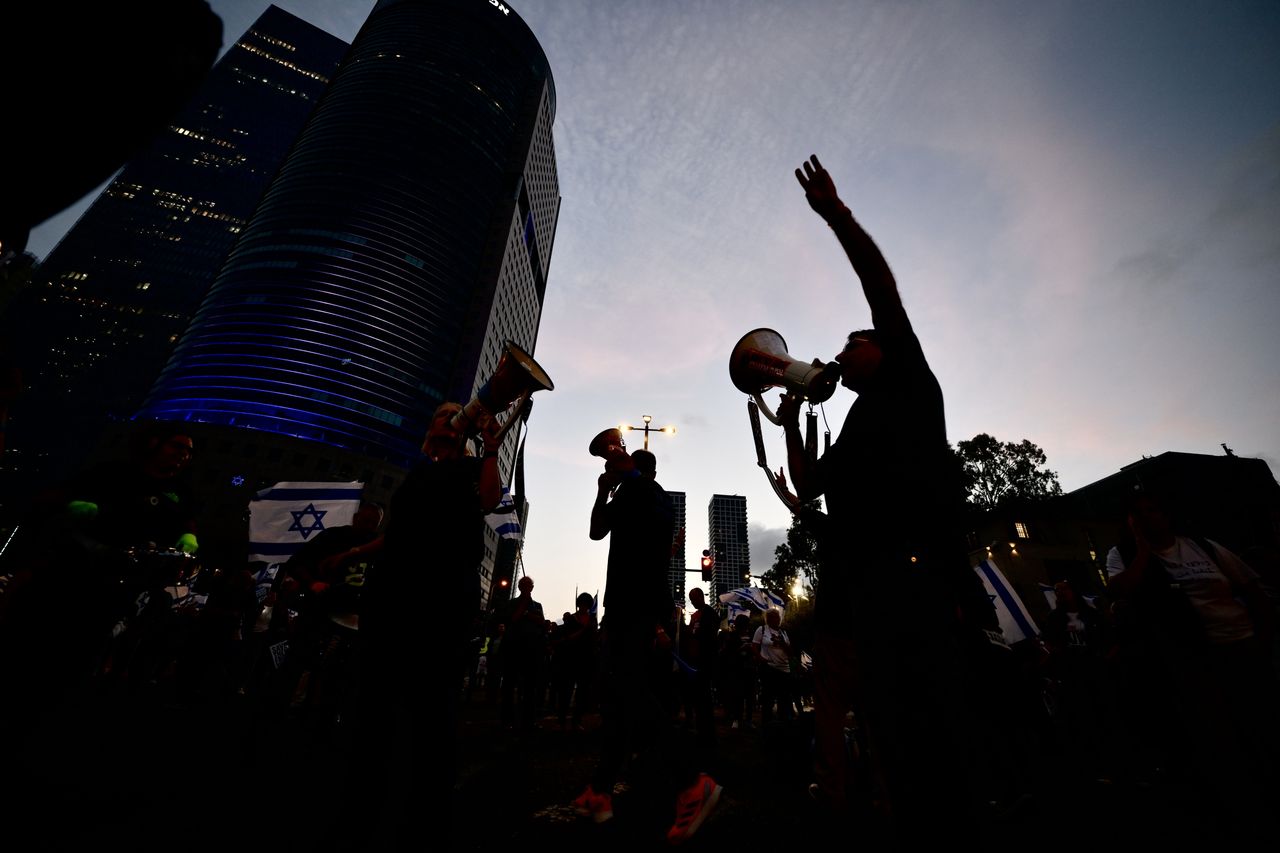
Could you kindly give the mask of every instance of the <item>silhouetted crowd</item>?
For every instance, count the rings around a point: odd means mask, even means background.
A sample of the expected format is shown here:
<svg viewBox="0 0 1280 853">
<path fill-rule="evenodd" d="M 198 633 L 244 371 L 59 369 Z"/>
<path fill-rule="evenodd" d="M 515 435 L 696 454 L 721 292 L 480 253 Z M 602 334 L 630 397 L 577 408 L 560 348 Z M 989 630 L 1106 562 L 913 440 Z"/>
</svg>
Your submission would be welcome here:
<svg viewBox="0 0 1280 853">
<path fill-rule="evenodd" d="M 663 842 L 682 845 L 700 831 L 724 794 L 721 739 L 760 728 L 772 749 L 788 751 L 811 768 L 807 794 L 830 825 L 902 849 L 978 844 L 983 822 L 1073 790 L 1185 785 L 1233 844 L 1274 842 L 1280 751 L 1274 605 L 1254 568 L 1217 542 L 1176 530 L 1159 495 L 1135 492 L 1122 540 L 1106 557 L 1106 594 L 1090 600 L 1064 580 L 1054 586 L 1055 605 L 1042 635 L 1008 643 L 964 546 L 958 472 L 946 442 L 942 394 L 905 311 L 890 269 L 815 157 L 795 172 L 810 205 L 832 229 L 862 285 L 874 327 L 851 333 L 831 367 L 857 398 L 835 443 L 821 456 L 806 446 L 797 423 L 804 389 L 789 385 L 778 408 L 797 500 L 827 499 L 819 540 L 821 564 L 812 617 L 789 625 L 782 607 L 755 608 L 730 619 L 697 588 L 678 609 L 666 584 L 675 515 L 651 452 L 627 450 L 618 429 L 604 430 L 587 449 L 606 462 L 590 512 L 590 538 L 610 542 L 604 601 L 583 593 L 557 621 L 544 612 L 528 574 L 518 579 L 516 596 L 482 610 L 479 576 L 485 514 L 500 503 L 497 424 L 446 402 L 433 415 L 419 461 L 386 507 L 365 502 L 348 525 L 328 528 L 278 569 L 236 564 L 244 543 L 200 542 L 185 471 L 196 449 L 192 438 L 175 425 L 145 426 L 126 460 L 91 470 L 39 496 L 6 560 L 0 603 L 0 724 L 11 740 L 38 729 L 44 716 L 69 706 L 186 708 L 252 701 L 272 721 L 316 720 L 353 729 L 352 787 L 328 837 L 336 846 L 367 847 L 384 824 L 394 847 L 420 843 L 423 803 L 439 803 L 441 751 L 452 752 L 450 781 L 458 780 L 457 730 L 464 702 L 493 704 L 511 737 L 528 737 L 547 725 L 596 741 L 599 759 L 570 806 L 587 822 L 613 821 L 616 792 L 643 787 L 668 806 Z"/>
</svg>

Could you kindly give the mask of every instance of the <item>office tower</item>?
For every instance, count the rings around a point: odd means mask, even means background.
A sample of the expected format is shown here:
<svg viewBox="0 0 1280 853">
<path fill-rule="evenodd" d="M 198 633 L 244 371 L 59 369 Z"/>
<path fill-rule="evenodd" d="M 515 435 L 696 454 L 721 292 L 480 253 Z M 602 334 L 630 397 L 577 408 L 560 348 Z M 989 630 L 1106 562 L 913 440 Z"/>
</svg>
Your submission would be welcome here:
<svg viewBox="0 0 1280 853">
<path fill-rule="evenodd" d="M 672 549 L 669 567 L 669 581 L 675 603 L 682 608 L 688 606 L 685 600 L 686 590 L 685 574 L 686 570 L 685 550 L 686 532 L 686 493 L 681 491 L 667 491 L 667 495 L 671 498 L 675 516 Z"/>
<path fill-rule="evenodd" d="M 750 585 L 751 568 L 747 532 L 747 511 L 745 496 L 714 494 L 708 504 L 708 529 L 710 545 L 715 557 L 713 589 L 707 592 L 709 600 L 729 590 Z"/>
<path fill-rule="evenodd" d="M 13 406 L 6 460 L 5 497 L 11 500 L 64 474 L 94 443 L 106 422 L 132 417 L 162 368 L 336 69 L 348 45 L 273 5 L 225 52 L 196 93 L 146 151 L 127 164 L 46 258 L 32 285 L 8 308 L 4 324 L 28 388 Z M 84 127 L 83 134 L 111 134 L 110 127 Z"/>
<path fill-rule="evenodd" d="M 293 458 L 314 478 L 310 459 L 342 459 L 340 467 L 383 488 L 417 458 L 431 413 L 442 400 L 465 402 L 493 372 L 506 339 L 534 351 L 560 201 L 551 131 L 555 108 L 554 85 L 546 57 L 526 24 L 506 5 L 475 0 L 380 0 L 352 43 L 349 53 L 223 268 L 139 416 L 231 428 L 278 458 L 273 465 L 243 472 L 247 480 L 289 476 Z M 511 481 L 517 444 L 511 439 L 499 459 L 505 482 Z M 487 588 L 498 549 L 496 537 L 487 542 L 484 575 Z"/>
</svg>

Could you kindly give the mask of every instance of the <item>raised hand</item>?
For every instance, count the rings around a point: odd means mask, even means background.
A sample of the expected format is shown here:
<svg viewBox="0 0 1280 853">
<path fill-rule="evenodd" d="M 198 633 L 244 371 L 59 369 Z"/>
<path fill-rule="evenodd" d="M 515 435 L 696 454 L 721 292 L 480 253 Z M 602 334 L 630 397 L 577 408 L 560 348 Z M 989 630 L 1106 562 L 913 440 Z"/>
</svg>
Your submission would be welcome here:
<svg viewBox="0 0 1280 853">
<path fill-rule="evenodd" d="M 801 396 L 788 393 L 784 393 L 780 396 L 780 400 L 776 414 L 778 419 L 784 426 L 793 423 L 798 425 L 801 406 L 803 400 Z"/>
<path fill-rule="evenodd" d="M 808 202 L 812 209 L 829 222 L 836 216 L 847 214 L 848 209 L 841 200 L 829 174 L 820 163 L 816 155 L 811 155 L 811 158 L 795 171 L 796 178 L 804 190 Z"/>
</svg>

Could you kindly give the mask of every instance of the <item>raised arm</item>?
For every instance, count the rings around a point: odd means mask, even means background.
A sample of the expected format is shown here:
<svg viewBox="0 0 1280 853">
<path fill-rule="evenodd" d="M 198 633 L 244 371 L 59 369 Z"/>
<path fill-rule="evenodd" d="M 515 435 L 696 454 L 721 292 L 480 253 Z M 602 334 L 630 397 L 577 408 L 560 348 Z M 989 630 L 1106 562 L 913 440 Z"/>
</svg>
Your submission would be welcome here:
<svg viewBox="0 0 1280 853">
<path fill-rule="evenodd" d="M 788 468 L 797 497 L 802 501 L 810 501 L 824 493 L 815 462 L 806 451 L 799 424 L 799 416 L 802 398 L 791 394 L 782 394 L 777 411 L 778 418 L 783 424 L 787 448 Z"/>
<path fill-rule="evenodd" d="M 795 174 L 812 209 L 821 216 L 833 230 L 861 283 L 864 295 L 870 308 L 874 327 L 882 333 L 891 336 L 909 327 L 893 274 L 876 244 L 857 222 L 849 209 L 840 198 L 829 174 L 814 154 Z"/>
<path fill-rule="evenodd" d="M 617 483 L 617 478 L 607 472 L 600 475 L 598 479 L 598 489 L 596 498 L 591 511 L 590 539 L 598 541 L 604 538 L 610 531 L 610 522 L 607 509 L 609 493 Z"/>
<path fill-rule="evenodd" d="M 490 417 L 483 426 L 481 432 L 483 447 L 482 465 L 479 483 L 479 496 L 482 507 L 486 512 L 498 507 L 502 499 L 502 485 L 498 462 L 498 457 L 502 442 L 498 438 L 498 422 Z"/>
</svg>

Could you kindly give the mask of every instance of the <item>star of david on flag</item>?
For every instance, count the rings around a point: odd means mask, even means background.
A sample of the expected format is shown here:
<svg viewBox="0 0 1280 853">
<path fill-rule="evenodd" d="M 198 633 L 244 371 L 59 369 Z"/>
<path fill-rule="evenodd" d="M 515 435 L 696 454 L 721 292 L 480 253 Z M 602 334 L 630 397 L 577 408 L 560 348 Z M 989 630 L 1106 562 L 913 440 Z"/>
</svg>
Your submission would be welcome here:
<svg viewBox="0 0 1280 853">
<path fill-rule="evenodd" d="M 329 511 L 316 509 L 313 503 L 309 503 L 306 507 L 299 511 L 289 511 L 294 520 L 292 525 L 287 529 L 291 532 L 297 530 L 305 541 L 311 533 L 322 531 L 324 527 L 322 520 Z M 307 526 L 302 526 L 302 519 L 306 516 L 311 516 L 312 520 Z"/>
<path fill-rule="evenodd" d="M 281 482 L 258 493 L 250 502 L 249 562 L 283 563 L 308 541 L 326 529 L 350 524 L 360 502 L 363 486 L 362 482 Z"/>
</svg>

